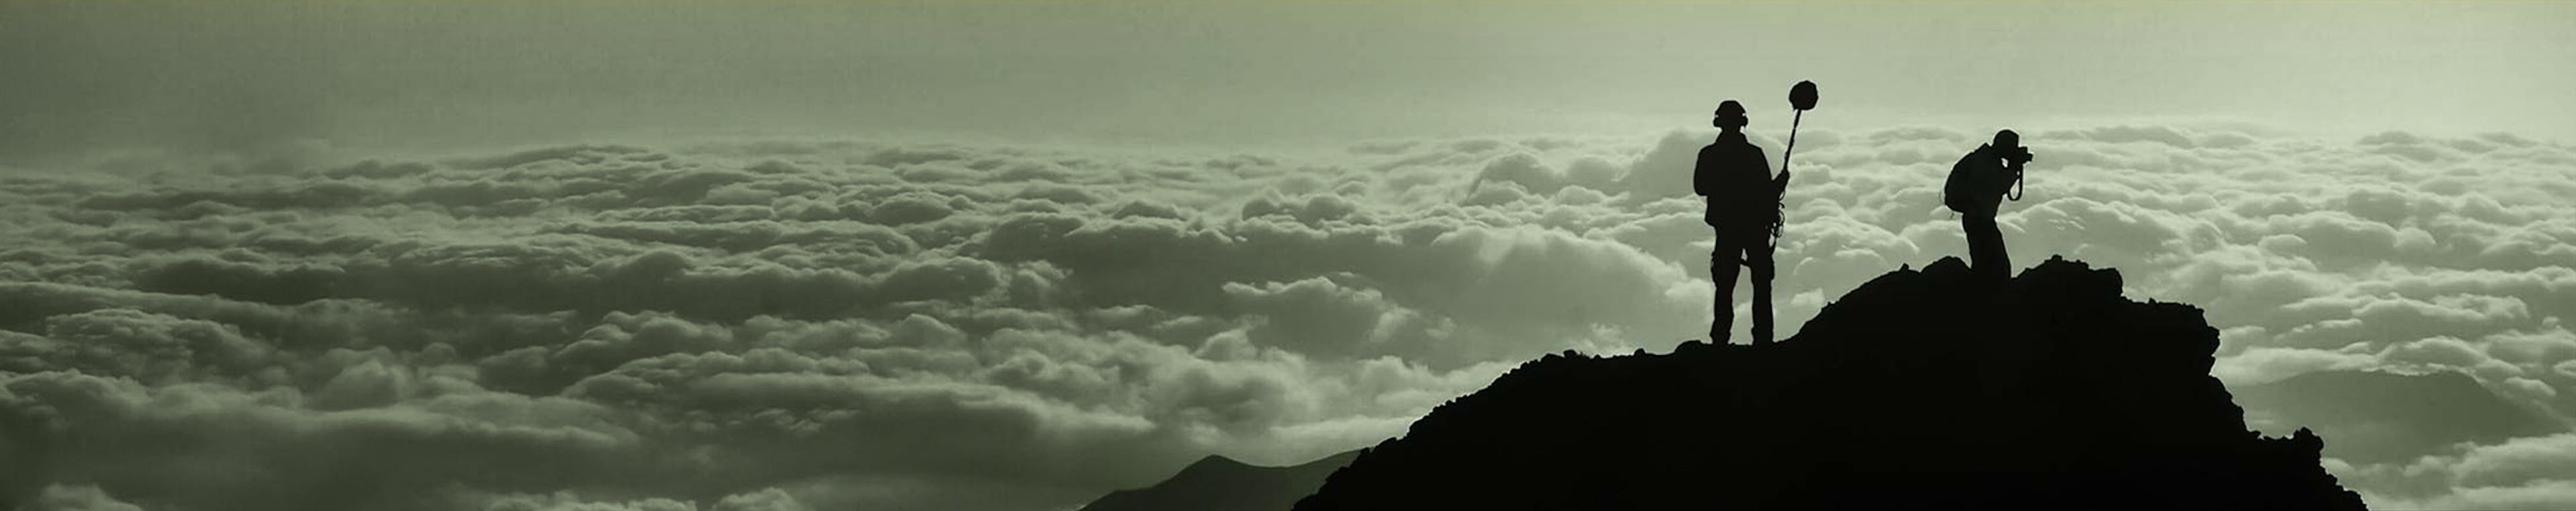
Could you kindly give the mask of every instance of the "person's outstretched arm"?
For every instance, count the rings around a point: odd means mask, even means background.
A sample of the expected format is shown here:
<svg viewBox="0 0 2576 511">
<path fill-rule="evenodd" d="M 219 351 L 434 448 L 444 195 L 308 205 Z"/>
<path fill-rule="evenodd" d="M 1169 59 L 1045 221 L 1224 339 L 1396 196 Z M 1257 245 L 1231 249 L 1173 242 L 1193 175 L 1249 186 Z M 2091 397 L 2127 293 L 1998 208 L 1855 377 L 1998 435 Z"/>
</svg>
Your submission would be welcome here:
<svg viewBox="0 0 2576 511">
<path fill-rule="evenodd" d="M 1784 169 L 1770 179 L 1773 197 L 1779 197 L 1784 190 L 1789 177 L 1788 171 Z M 1768 163 L 1767 157 L 1758 150 L 1749 152 L 1748 163 L 1762 170 L 1764 174 L 1769 174 L 1772 168 Z"/>
<path fill-rule="evenodd" d="M 1998 194 L 2006 199 L 2019 200 L 2019 196 L 2014 193 L 2014 187 L 2022 182 L 2023 174 L 2026 162 L 2007 159 L 2002 166 L 2003 170 L 1997 177 L 1998 183 Z"/>
</svg>

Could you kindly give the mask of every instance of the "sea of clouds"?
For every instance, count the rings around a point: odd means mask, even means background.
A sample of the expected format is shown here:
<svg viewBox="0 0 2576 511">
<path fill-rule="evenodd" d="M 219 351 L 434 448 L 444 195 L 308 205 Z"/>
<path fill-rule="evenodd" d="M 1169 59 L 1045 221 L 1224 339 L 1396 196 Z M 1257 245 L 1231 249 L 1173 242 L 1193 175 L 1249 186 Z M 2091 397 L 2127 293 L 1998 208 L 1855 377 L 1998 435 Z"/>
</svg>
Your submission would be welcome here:
<svg viewBox="0 0 2576 511">
<path fill-rule="evenodd" d="M 736 140 L 650 146 L 588 145 L 264 172 L 99 173 L 51 168 L 0 170 L 0 407 L 0 496 L 33 509 L 634 509 L 1069 508 L 1112 488 L 1142 486 L 1209 452 L 1270 464 L 1301 462 L 1401 434 L 1412 419 L 1540 353 L 1662 351 L 1704 332 L 1712 300 L 1701 200 L 1688 194 L 1690 165 L 1707 132 L 1652 136 L 1373 141 L 1328 154 L 859 141 Z M 2576 147 L 2500 134 L 2441 139 L 2396 131 L 2341 141 L 2247 128 L 2114 126 L 2023 134 L 2037 153 L 2025 200 L 2007 204 L 1999 221 L 2020 266 L 2057 254 L 2122 270 L 2131 297 L 2198 304 L 2224 334 L 2216 374 L 2232 385 L 2256 385 L 2315 370 L 2461 371 L 2503 398 L 2565 424 L 2576 407 Z M 1883 272 L 1966 252 L 1955 216 L 1940 206 L 1939 184 L 1951 163 L 1986 133 L 1913 127 L 1801 133 L 1778 258 L 1780 319 L 1785 334 L 1839 294 Z M 2379 507 L 2576 507 L 2576 431 L 2482 445 L 2429 446 L 2421 460 L 2328 464 Z"/>
</svg>

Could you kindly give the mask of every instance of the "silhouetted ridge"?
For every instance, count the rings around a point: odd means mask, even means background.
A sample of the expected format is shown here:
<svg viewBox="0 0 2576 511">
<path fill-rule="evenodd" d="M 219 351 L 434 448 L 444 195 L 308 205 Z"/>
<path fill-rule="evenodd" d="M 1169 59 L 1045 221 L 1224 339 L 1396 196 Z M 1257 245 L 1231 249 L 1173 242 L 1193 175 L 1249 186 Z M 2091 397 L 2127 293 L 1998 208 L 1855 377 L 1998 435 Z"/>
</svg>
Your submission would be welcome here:
<svg viewBox="0 0 2576 511">
<path fill-rule="evenodd" d="M 1368 448 L 1296 509 L 2357 509 L 2363 503 L 2318 466 L 2322 440 L 2303 429 L 2291 438 L 2263 438 L 2250 431 L 2223 386 L 2208 374 L 2218 335 L 2191 305 L 2129 302 L 2117 272 L 2053 258 L 2007 282 L 1980 281 L 1956 258 L 1944 258 L 1922 271 L 1900 269 L 1864 284 L 1825 309 L 1789 340 L 1765 346 L 1685 344 L 1673 354 L 1602 357 L 1552 355 L 1524 364 L 1485 389 L 1443 405 L 1412 425 L 1406 436 Z"/>
<path fill-rule="evenodd" d="M 1081 511 L 1262 511 L 1287 509 L 1299 498 L 1313 491 L 1328 474 L 1352 461 L 1358 453 L 1354 451 L 1337 454 L 1303 464 L 1284 467 L 1254 466 L 1221 456 L 1211 455 L 1198 460 L 1163 482 L 1144 488 L 1114 491 L 1082 507 Z"/>
</svg>

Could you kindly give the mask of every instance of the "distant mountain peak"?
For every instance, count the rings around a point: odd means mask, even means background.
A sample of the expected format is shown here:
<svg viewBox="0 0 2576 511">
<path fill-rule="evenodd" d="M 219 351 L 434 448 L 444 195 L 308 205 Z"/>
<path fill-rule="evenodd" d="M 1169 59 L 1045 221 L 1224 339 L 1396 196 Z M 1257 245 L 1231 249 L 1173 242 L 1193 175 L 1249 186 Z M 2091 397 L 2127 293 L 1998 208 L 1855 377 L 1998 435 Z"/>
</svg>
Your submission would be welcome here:
<svg viewBox="0 0 2576 511">
<path fill-rule="evenodd" d="M 1214 470 L 1251 469 L 1258 467 L 1220 455 L 1212 454 L 1201 458 L 1184 468 L 1183 472 Z"/>
<path fill-rule="evenodd" d="M 1270 467 L 1252 465 L 1220 455 L 1211 454 L 1193 462 L 1163 482 L 1144 488 L 1113 491 L 1080 509 L 1084 511 L 1247 511 L 1287 509 L 1298 498 L 1310 493 L 1331 472 L 1346 465 L 1358 455 L 1358 451 L 1348 451 L 1294 466 Z"/>
</svg>

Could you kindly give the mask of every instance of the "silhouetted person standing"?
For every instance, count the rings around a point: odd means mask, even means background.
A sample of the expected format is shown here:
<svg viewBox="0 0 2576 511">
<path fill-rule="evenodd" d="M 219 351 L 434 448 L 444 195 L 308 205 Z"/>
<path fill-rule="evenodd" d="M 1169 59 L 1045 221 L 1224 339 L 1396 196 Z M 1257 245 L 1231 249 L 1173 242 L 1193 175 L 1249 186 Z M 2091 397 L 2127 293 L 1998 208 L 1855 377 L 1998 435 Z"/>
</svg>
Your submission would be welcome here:
<svg viewBox="0 0 2576 511">
<path fill-rule="evenodd" d="M 1700 150 L 1694 173 L 1695 193 L 1706 197 L 1707 207 L 1703 220 L 1715 230 L 1716 245 L 1711 258 L 1712 277 L 1716 285 L 1715 318 L 1710 328 L 1711 343 L 1727 343 L 1732 322 L 1732 294 L 1739 266 L 1750 266 L 1753 291 L 1753 343 L 1762 345 L 1773 340 L 1771 284 L 1774 274 L 1770 230 L 1778 217 L 1781 194 L 1789 175 L 1785 170 L 1773 177 L 1761 148 L 1750 143 L 1741 130 L 1748 122 L 1744 108 L 1734 100 L 1723 101 L 1717 109 L 1712 123 L 1722 131 L 1714 141 Z"/>
<path fill-rule="evenodd" d="M 2031 153 L 2019 144 L 2018 135 L 2009 129 L 1997 132 L 1992 142 L 1972 150 L 1955 164 L 1944 187 L 1944 205 L 1961 214 L 1973 273 L 1994 280 L 2009 279 L 2011 266 L 2002 236 L 1994 221 L 2000 204 L 2021 180 L 2025 164 L 2032 159 Z M 2018 193 L 2010 197 L 2018 201 Z"/>
</svg>

